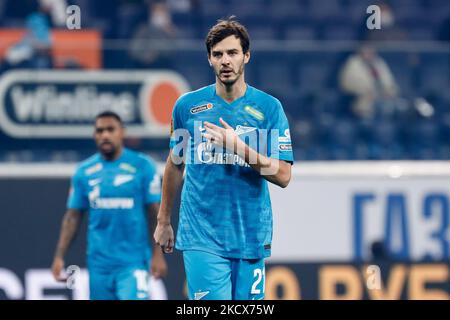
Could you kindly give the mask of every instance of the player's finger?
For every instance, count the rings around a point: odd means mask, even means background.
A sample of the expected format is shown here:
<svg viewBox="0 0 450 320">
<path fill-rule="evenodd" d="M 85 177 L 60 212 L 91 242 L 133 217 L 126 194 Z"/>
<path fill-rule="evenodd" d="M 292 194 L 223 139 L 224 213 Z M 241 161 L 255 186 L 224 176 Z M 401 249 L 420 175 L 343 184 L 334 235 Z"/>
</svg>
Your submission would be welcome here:
<svg viewBox="0 0 450 320">
<path fill-rule="evenodd" d="M 166 241 L 161 245 L 162 252 L 165 253 L 170 253 L 170 240 Z"/>
<path fill-rule="evenodd" d="M 214 136 L 212 134 L 206 133 L 202 135 L 204 136 L 203 137 L 208 140 L 213 140 Z"/>
<path fill-rule="evenodd" d="M 163 253 L 172 253 L 172 249 L 167 246 L 164 246 L 162 247 Z"/>
<path fill-rule="evenodd" d="M 213 142 L 221 141 L 220 140 L 221 136 L 215 133 L 206 133 L 202 135 L 204 136 L 202 137 L 206 137 L 204 138 L 210 141 Z"/>
<path fill-rule="evenodd" d="M 63 275 L 62 276 L 62 272 L 60 269 L 60 271 L 56 273 L 56 272 L 53 274 L 54 278 L 57 282 L 65 282 L 67 281 L 67 277 Z"/>
<path fill-rule="evenodd" d="M 173 239 L 169 239 L 168 244 L 166 248 L 166 252 L 168 253 L 172 253 L 173 251 Z"/>
<path fill-rule="evenodd" d="M 223 128 L 230 129 L 234 129 L 224 120 L 222 119 L 224 118 L 221 118 L 219 119 L 220 123 L 225 127 Z"/>
<path fill-rule="evenodd" d="M 216 140 L 219 138 L 220 138 L 224 137 L 225 133 L 225 129 L 217 127 L 219 129 L 217 130 L 209 128 L 206 128 L 206 133 L 208 133 L 214 136 Z"/>
<path fill-rule="evenodd" d="M 220 127 L 212 123 L 206 121 L 205 120 L 204 125 L 206 129 L 208 128 L 216 130 L 221 129 Z"/>
</svg>

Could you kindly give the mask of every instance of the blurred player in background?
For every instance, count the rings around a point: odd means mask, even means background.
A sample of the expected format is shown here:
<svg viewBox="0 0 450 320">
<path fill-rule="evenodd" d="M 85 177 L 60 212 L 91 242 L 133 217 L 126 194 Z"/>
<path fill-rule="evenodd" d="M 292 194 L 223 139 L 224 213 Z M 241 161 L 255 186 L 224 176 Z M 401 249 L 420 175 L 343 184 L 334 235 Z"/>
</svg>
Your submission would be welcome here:
<svg viewBox="0 0 450 320">
<path fill-rule="evenodd" d="M 154 237 L 166 253 L 173 252 L 174 236 L 170 218 L 175 196 L 181 185 L 185 165 L 186 174 L 182 195 L 176 248 L 183 251 L 189 299 L 263 299 L 265 277 L 264 258 L 271 255 L 272 227 L 272 213 L 267 181 L 285 188 L 290 181 L 293 156 L 287 119 L 279 100 L 246 84 L 244 77 L 245 65 L 250 61 L 249 38 L 246 28 L 231 18 L 219 22 L 210 30 L 206 38 L 208 60 L 217 78 L 214 84 L 186 94 L 179 98 L 174 107 L 172 123 L 171 152 L 167 161 L 163 181 L 162 203 L 158 216 L 158 222 Z M 245 141 L 251 136 L 255 137 L 257 132 L 266 138 L 266 151 L 258 152 L 258 148 L 249 146 Z M 276 131 L 277 135 L 273 138 L 266 130 Z M 183 139 L 183 133 L 189 133 L 189 138 Z M 186 160 L 193 154 L 194 162 Z M 183 153 L 176 151 L 179 146 Z"/>
<path fill-rule="evenodd" d="M 53 277 L 59 281 L 64 281 L 65 277 L 62 273 L 64 266 L 64 257 L 79 226 L 79 222 L 83 212 L 89 212 L 87 262 L 89 273 L 90 298 L 96 300 L 121 300 L 148 299 L 148 273 L 150 260 L 152 274 L 157 278 L 167 275 L 167 266 L 161 248 L 156 245 L 152 253 L 149 234 L 150 221 L 156 221 L 160 199 L 160 180 L 154 162 L 145 155 L 127 149 L 123 145 L 125 131 L 120 117 L 115 113 L 107 111 L 96 116 L 94 136 L 99 152 L 83 162 L 77 169 L 72 179 L 71 189 L 67 204 L 67 211 L 64 217 L 52 267 Z"/>
</svg>

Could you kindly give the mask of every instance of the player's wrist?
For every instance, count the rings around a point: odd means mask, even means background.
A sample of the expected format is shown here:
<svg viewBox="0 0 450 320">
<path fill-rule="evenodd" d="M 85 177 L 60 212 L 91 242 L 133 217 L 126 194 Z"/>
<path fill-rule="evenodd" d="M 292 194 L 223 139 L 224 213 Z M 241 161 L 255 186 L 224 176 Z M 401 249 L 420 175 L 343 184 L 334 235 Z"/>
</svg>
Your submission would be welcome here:
<svg viewBox="0 0 450 320">
<path fill-rule="evenodd" d="M 55 253 L 54 255 L 54 259 L 57 259 L 64 260 L 65 252 L 61 249 L 58 248 Z"/>
<path fill-rule="evenodd" d="M 167 217 L 162 217 L 158 216 L 157 219 L 158 224 L 161 225 L 166 226 L 171 224 L 171 219 Z"/>
</svg>

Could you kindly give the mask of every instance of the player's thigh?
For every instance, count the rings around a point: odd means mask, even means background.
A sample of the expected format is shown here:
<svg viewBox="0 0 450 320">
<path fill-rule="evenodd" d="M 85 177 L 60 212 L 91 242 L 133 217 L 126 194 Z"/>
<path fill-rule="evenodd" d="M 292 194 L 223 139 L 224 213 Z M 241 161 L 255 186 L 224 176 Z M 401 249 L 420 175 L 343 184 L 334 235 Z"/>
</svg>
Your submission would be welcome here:
<svg viewBox="0 0 450 320">
<path fill-rule="evenodd" d="M 188 297 L 191 300 L 231 300 L 232 296 L 231 291 L 231 263 L 230 259 L 225 258 L 209 253 L 201 251 L 188 250 L 183 252 L 183 255 L 186 275 L 187 279 Z"/>
<path fill-rule="evenodd" d="M 119 300 L 149 300 L 149 275 L 148 271 L 145 266 L 128 267 L 118 270 L 115 277 L 116 289 L 116 294 Z"/>
<path fill-rule="evenodd" d="M 250 260 L 238 260 L 233 267 L 233 300 L 260 300 L 264 299 L 265 289 L 264 287 L 265 283 L 265 266 L 264 259 L 252 259 Z"/>
<path fill-rule="evenodd" d="M 90 300 L 115 300 L 118 298 L 115 294 L 113 279 L 113 275 L 109 273 L 102 272 L 90 270 L 89 273 L 89 282 Z"/>
</svg>

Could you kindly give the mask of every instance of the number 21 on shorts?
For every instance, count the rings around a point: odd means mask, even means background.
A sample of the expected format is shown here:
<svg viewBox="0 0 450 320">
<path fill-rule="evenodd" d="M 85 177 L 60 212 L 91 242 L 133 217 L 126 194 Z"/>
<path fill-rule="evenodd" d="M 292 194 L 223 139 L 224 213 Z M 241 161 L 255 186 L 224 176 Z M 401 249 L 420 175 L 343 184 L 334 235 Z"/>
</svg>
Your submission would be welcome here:
<svg viewBox="0 0 450 320">
<path fill-rule="evenodd" d="M 251 293 L 252 295 L 261 294 L 261 289 L 259 288 L 258 287 L 261 282 L 262 282 L 262 292 L 264 295 L 265 289 L 265 267 L 261 268 L 263 269 L 259 268 L 254 269 L 253 274 L 254 280 L 253 284 L 251 288 Z"/>
</svg>

